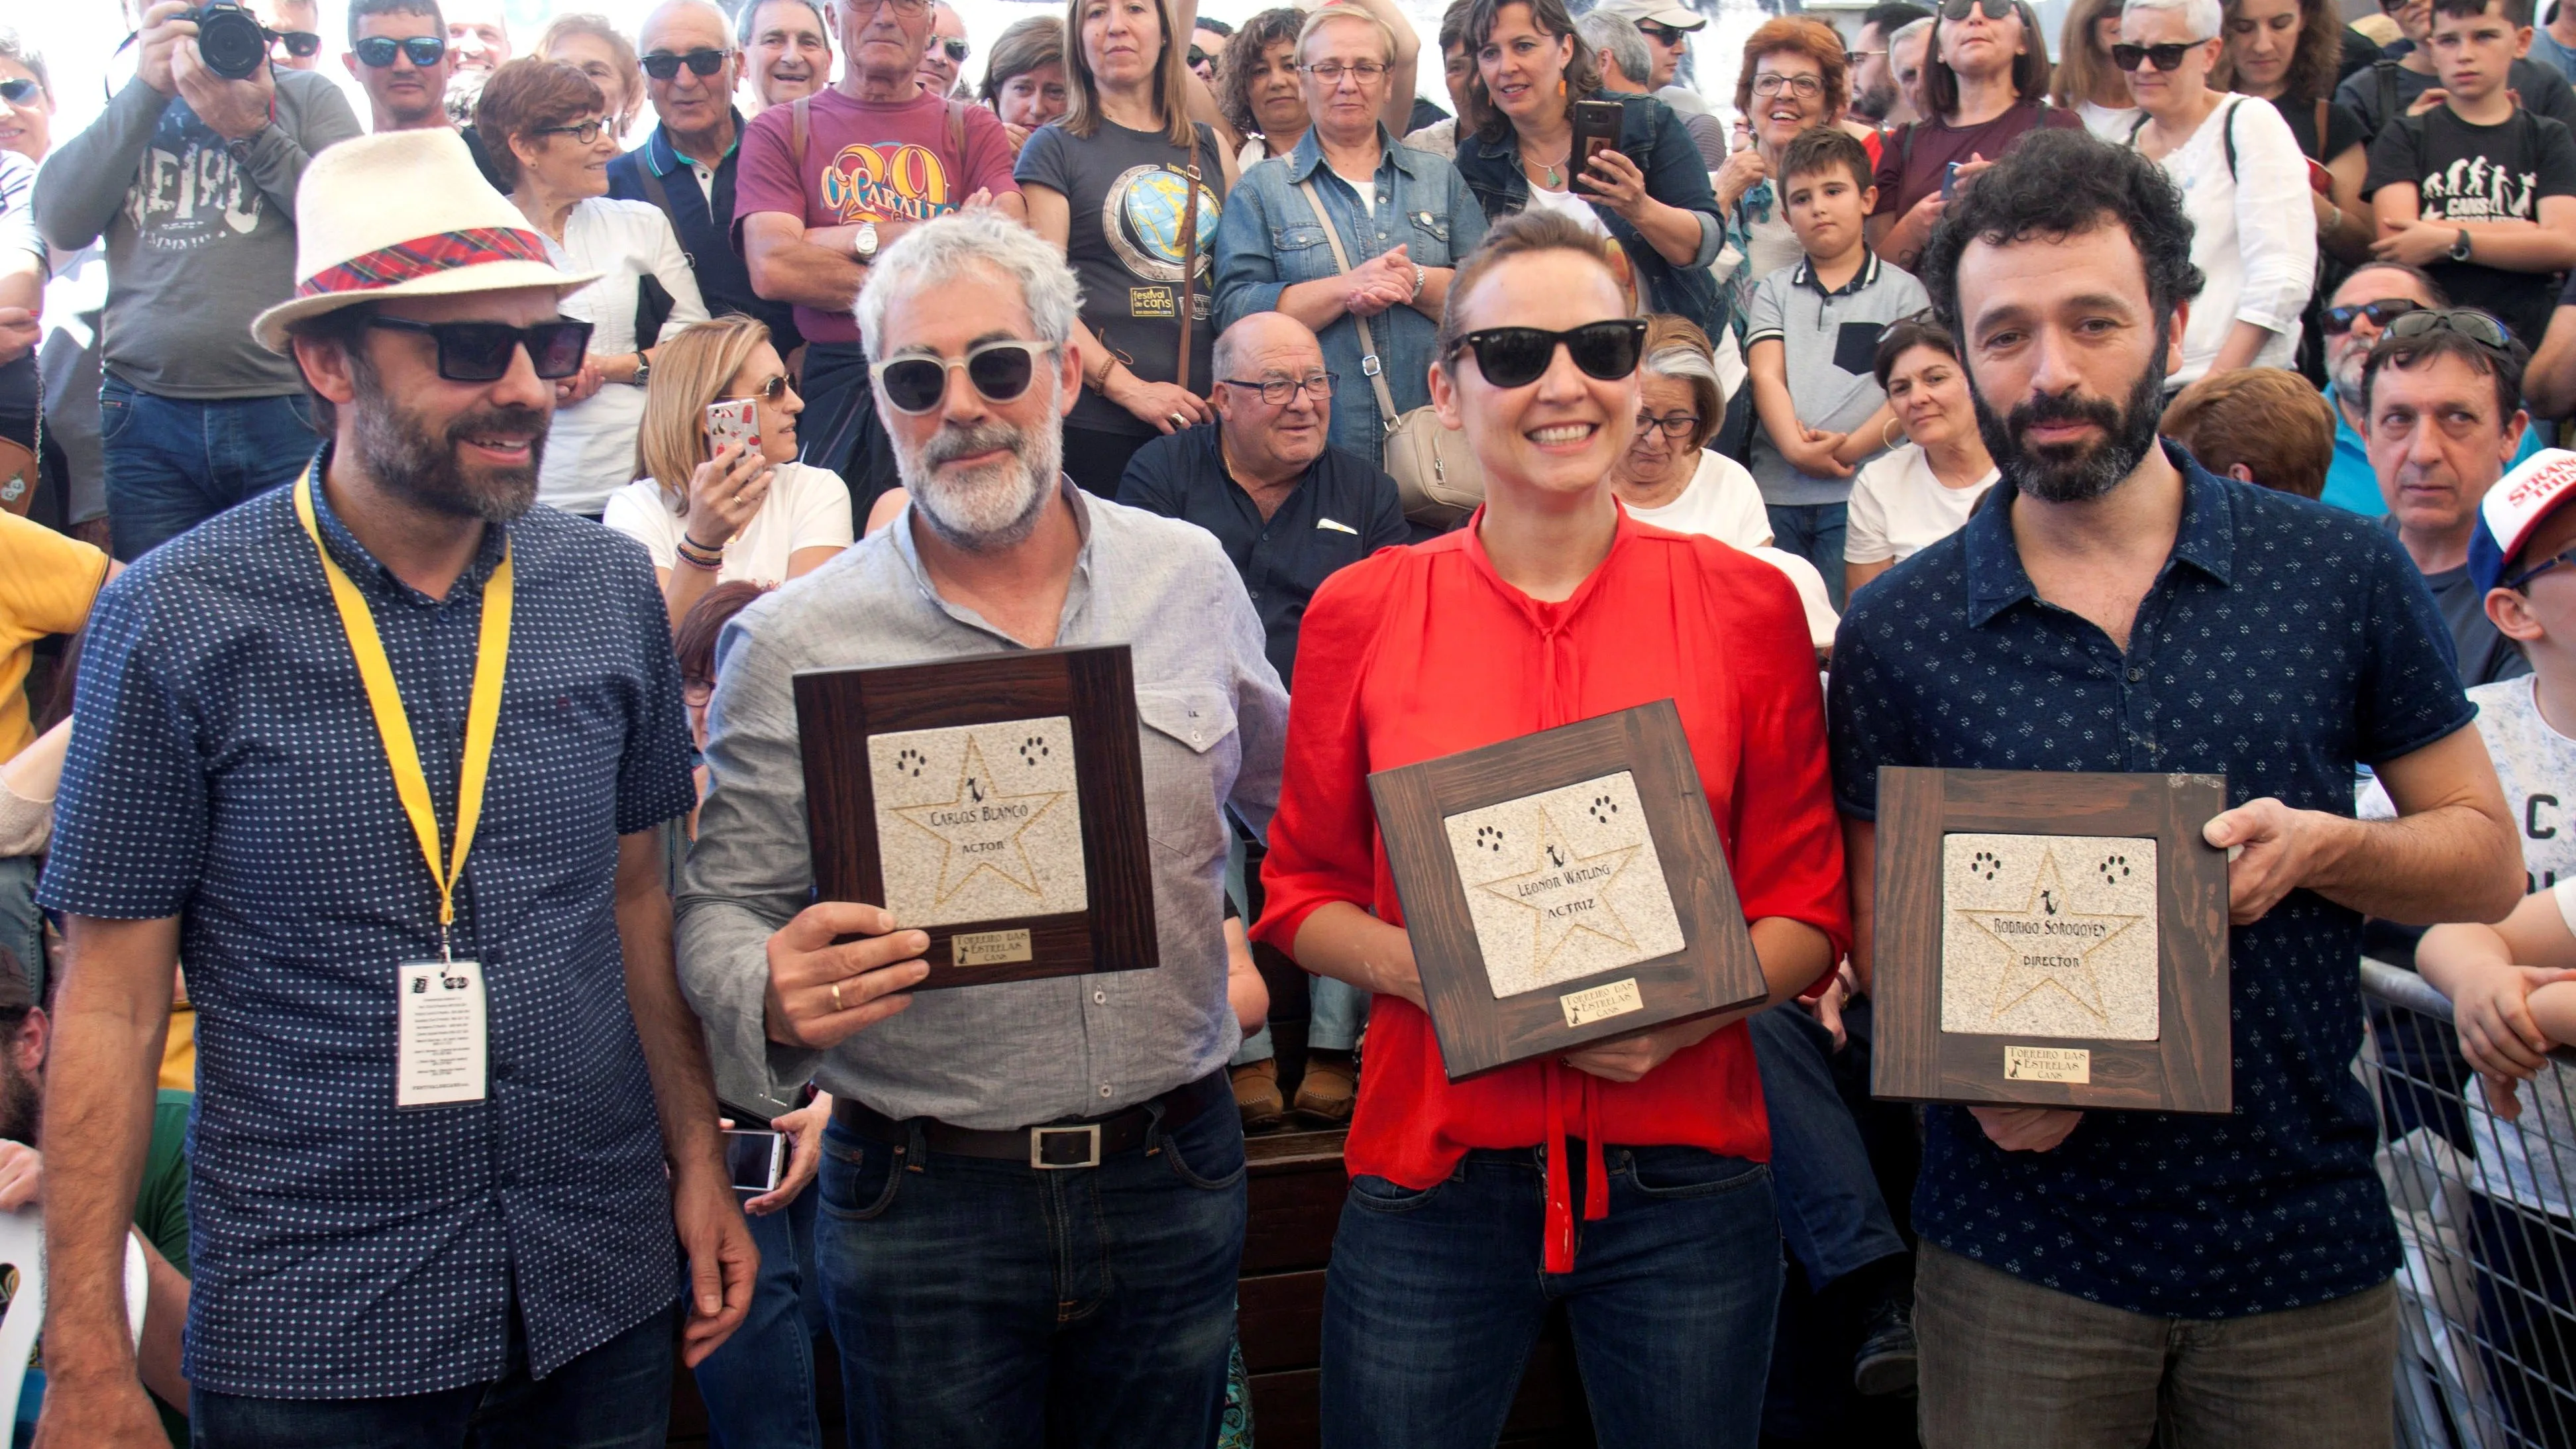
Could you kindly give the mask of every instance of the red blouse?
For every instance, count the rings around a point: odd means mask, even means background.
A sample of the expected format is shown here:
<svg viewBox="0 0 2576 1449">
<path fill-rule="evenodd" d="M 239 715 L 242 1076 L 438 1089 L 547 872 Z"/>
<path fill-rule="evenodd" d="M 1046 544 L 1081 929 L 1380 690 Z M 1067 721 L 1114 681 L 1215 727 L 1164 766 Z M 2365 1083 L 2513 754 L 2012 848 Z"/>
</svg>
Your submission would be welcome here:
<svg viewBox="0 0 2576 1449">
<path fill-rule="evenodd" d="M 1369 774 L 1665 698 L 1675 699 L 1747 919 L 1786 917 L 1824 930 L 1839 955 L 1851 935 L 1839 828 L 1830 799 L 1821 692 L 1804 613 L 1780 571 L 1710 538 L 1680 535 L 1634 521 L 1622 510 L 1611 552 L 1566 602 L 1537 602 L 1499 578 L 1479 542 L 1479 522 L 1419 546 L 1385 550 L 1328 578 L 1303 617 L 1281 795 L 1263 875 L 1267 909 L 1251 934 L 1286 951 L 1313 910 L 1348 900 L 1399 926 L 1403 918 L 1365 783 Z M 1399 997 L 1375 998 L 1366 1060 L 1345 1166 L 1421 1191 L 1444 1179 L 1468 1149 L 1548 1145 L 1548 1271 L 1571 1271 L 1575 1235 L 1563 1158 L 1568 1126 L 1577 1126 L 1590 1154 L 1586 1218 L 1607 1215 L 1602 1146 L 1681 1144 L 1757 1161 L 1769 1158 L 1767 1118 L 1748 1031 L 1739 1022 L 1671 1058 L 1637 1084 L 1613 1083 L 1542 1059 L 1451 1085 L 1427 1014 Z"/>
</svg>

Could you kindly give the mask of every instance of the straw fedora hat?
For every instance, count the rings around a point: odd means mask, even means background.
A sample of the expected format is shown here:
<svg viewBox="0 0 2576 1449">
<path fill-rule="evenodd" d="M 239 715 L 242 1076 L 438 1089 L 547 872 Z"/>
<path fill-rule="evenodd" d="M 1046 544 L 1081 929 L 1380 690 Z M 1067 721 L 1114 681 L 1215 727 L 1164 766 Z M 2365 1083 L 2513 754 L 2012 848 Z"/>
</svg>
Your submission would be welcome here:
<svg viewBox="0 0 2576 1449">
<path fill-rule="evenodd" d="M 449 129 L 377 133 L 337 143 L 312 158 L 296 193 L 297 285 L 293 298 L 261 313 L 251 327 L 258 341 L 273 352 L 288 353 L 287 327 L 296 321 L 358 302 L 394 297 L 449 295 L 548 285 L 567 293 L 595 280 L 598 274 L 561 272 L 548 259 L 545 243 L 514 205 L 481 176 L 462 137 Z"/>
</svg>

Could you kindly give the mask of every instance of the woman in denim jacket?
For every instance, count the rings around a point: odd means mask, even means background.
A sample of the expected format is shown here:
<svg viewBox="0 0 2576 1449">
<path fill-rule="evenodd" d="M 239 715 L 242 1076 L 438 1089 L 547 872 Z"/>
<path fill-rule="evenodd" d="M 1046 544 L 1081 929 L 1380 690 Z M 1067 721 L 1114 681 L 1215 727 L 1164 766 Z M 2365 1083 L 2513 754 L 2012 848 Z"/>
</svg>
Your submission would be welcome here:
<svg viewBox="0 0 2576 1449">
<path fill-rule="evenodd" d="M 1642 310 L 1680 315 L 1712 335 L 1726 320 L 1726 306 L 1708 269 L 1724 242 L 1723 222 L 1698 152 L 1676 114 L 1659 99 L 1602 91 L 1594 58 L 1574 28 L 1562 0 L 1474 0 L 1465 31 L 1476 66 L 1455 165 L 1491 219 L 1539 206 L 1567 214 L 1620 243 L 1636 278 Z M 1585 99 L 1615 100 L 1624 111 L 1617 150 L 1599 156 L 1579 177 L 1570 166 L 1572 102 Z"/>
</svg>

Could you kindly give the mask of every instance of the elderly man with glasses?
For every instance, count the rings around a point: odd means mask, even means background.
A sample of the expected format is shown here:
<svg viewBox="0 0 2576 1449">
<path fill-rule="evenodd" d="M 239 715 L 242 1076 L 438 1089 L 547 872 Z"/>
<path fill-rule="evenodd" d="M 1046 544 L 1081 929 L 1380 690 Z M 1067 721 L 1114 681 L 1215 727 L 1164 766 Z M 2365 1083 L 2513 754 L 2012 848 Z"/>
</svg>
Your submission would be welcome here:
<svg viewBox="0 0 2576 1449">
<path fill-rule="evenodd" d="M 964 19 L 953 6 L 940 0 L 932 6 L 933 25 L 931 41 L 915 74 L 925 94 L 943 97 L 958 95 L 960 73 L 971 51 Z"/>
</svg>

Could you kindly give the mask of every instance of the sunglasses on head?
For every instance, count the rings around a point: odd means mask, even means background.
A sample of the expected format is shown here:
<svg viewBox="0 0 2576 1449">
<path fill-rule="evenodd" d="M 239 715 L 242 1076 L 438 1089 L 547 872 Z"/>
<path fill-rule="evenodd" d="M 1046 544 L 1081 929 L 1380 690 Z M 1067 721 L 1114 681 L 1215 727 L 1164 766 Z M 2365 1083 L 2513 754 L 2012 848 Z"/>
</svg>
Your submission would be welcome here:
<svg viewBox="0 0 2576 1449">
<path fill-rule="evenodd" d="M 773 375 L 748 394 L 734 395 L 721 395 L 718 400 L 755 400 L 776 404 L 789 389 L 789 381 L 784 373 Z"/>
<path fill-rule="evenodd" d="M 963 38 L 944 38 L 937 42 L 952 63 L 963 64 L 971 52 L 971 42 Z"/>
<path fill-rule="evenodd" d="M 2322 330 L 2328 335 L 2347 335 L 2357 319 L 2366 317 L 2375 325 L 2384 329 L 2396 318 L 2423 309 L 2423 304 L 2405 299 L 2380 299 L 2360 304 L 2330 307 L 2322 313 Z"/>
<path fill-rule="evenodd" d="M 951 360 L 930 356 L 906 356 L 872 364 L 871 370 L 891 406 L 905 414 L 918 415 L 937 410 L 946 396 L 948 371 L 962 368 L 971 386 L 986 400 L 1003 404 L 1017 399 L 1027 391 L 1035 377 L 1037 358 L 1055 351 L 1055 344 L 1018 340 L 996 340 L 972 347 L 963 359 Z"/>
<path fill-rule="evenodd" d="M 1965 22 L 1973 11 L 1981 11 L 1988 20 L 1998 22 L 2015 15 L 2018 10 L 2013 0 L 1944 0 L 1941 11 L 1941 19 L 1953 22 Z"/>
<path fill-rule="evenodd" d="M 439 377 L 458 382 L 491 382 L 506 376 L 518 349 L 524 345 L 537 377 L 553 381 L 575 375 L 581 368 L 592 332 L 592 323 L 561 318 L 521 328 L 495 322 L 466 321 L 426 323 L 398 317 L 374 316 L 366 324 L 373 328 L 426 335 L 436 342 Z"/>
<path fill-rule="evenodd" d="M 2116 67 L 2125 72 L 2135 72 L 2144 64 L 2151 64 L 2157 72 L 2172 72 L 2179 68 L 2190 51 L 2208 42 L 2204 40 L 2181 43 L 2167 43 L 2145 46 L 2123 43 L 2114 44 L 2111 48 L 2111 55 Z"/>
<path fill-rule="evenodd" d="M 418 36 L 399 39 L 372 35 L 356 42 L 353 51 L 360 63 L 371 68 L 386 68 L 393 65 L 398 54 L 409 59 L 415 67 L 426 69 L 438 65 L 446 54 L 446 40 L 438 36 Z"/>
<path fill-rule="evenodd" d="M 1462 336 L 1448 354 L 1454 358 L 1459 350 L 1472 351 L 1479 371 L 1490 386 L 1515 389 L 1536 382 L 1548 371 L 1560 344 L 1580 371 L 1598 380 L 1617 380 L 1633 375 L 1639 363 L 1647 324 L 1641 318 L 1601 321 L 1558 332 L 1528 327 L 1501 327 L 1475 330 Z"/>
<path fill-rule="evenodd" d="M 321 47 L 321 37 L 317 32 L 303 31 L 280 31 L 273 30 L 265 32 L 272 43 L 282 46 L 289 55 L 296 58 L 306 58 L 315 55 Z"/>
<path fill-rule="evenodd" d="M 0 79 L 0 99 L 14 105 L 28 105 L 38 101 L 42 90 L 34 80 L 22 78 Z"/>
<path fill-rule="evenodd" d="M 2421 308 L 2399 316 L 2386 327 L 2386 337 L 2402 340 L 2421 338 L 2437 332 L 2448 332 L 2501 355 L 2509 355 L 2512 339 L 2501 323 L 2486 313 L 2470 309 L 2441 309 Z"/>
<path fill-rule="evenodd" d="M 640 61 L 641 68 L 654 81 L 668 81 L 675 77 L 681 66 L 685 65 L 692 74 L 701 77 L 711 77 L 721 69 L 731 54 L 729 50 L 698 49 L 679 54 L 659 51 L 644 55 Z"/>
</svg>

